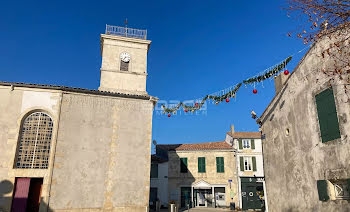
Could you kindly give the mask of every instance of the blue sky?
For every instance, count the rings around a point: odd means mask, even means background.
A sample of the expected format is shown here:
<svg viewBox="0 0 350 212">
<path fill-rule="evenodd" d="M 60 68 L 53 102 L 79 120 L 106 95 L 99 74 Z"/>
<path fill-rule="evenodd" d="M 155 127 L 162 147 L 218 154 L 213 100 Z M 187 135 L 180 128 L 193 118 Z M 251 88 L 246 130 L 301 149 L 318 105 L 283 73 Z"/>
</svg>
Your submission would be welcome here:
<svg viewBox="0 0 350 212">
<path fill-rule="evenodd" d="M 287 12 L 282 9 L 284 1 L 266 0 L 196 1 L 192 0 L 182 1 L 153 0 L 145 1 L 118 1 L 42 1 L 3 1 L 0 6 L 0 40 L 1 44 L 0 59 L 1 81 L 10 81 L 61 85 L 97 89 L 99 85 L 99 70 L 101 62 L 99 35 L 104 32 L 106 24 L 123 26 L 124 20 L 128 19 L 130 28 L 148 29 L 148 37 L 152 42 L 148 57 L 148 74 L 147 89 L 149 94 L 164 100 L 188 100 L 198 98 L 238 83 L 280 61 L 305 47 L 299 39 L 286 37 L 286 33 L 297 28 L 296 21 L 286 16 Z M 237 131 L 257 131 L 258 127 L 250 116 L 250 111 L 255 110 L 258 115 L 262 113 L 274 95 L 274 82 L 268 79 L 263 85 L 257 84 L 258 94 L 252 94 L 252 87 L 241 87 L 235 100 L 217 105 L 209 104 L 205 115 L 177 115 L 170 118 L 155 113 L 153 119 L 153 138 L 159 143 L 185 143 L 215 141 L 223 140 L 232 123 Z M 287 68 L 291 71 L 303 55 L 298 53 Z"/>
</svg>

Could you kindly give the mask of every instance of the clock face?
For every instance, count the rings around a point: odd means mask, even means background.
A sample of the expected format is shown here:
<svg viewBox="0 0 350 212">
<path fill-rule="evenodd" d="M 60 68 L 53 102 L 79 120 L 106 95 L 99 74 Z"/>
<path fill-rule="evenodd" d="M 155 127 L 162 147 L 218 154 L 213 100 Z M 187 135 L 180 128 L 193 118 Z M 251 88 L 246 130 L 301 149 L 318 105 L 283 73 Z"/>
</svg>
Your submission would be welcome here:
<svg viewBox="0 0 350 212">
<path fill-rule="evenodd" d="M 125 52 L 120 54 L 120 59 L 124 62 L 129 62 L 130 60 L 130 55 L 127 53 Z"/>
</svg>

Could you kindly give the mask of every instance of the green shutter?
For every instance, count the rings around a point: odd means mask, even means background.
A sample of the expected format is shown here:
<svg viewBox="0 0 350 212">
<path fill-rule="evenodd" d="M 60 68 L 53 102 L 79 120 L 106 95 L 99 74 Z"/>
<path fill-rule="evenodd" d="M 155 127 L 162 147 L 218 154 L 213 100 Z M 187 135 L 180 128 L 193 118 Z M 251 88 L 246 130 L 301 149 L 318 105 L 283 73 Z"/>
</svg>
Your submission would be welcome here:
<svg viewBox="0 0 350 212">
<path fill-rule="evenodd" d="M 244 164 L 243 157 L 240 157 L 240 170 L 243 171 L 244 171 Z"/>
<path fill-rule="evenodd" d="M 187 171 L 187 158 L 180 158 L 180 172 L 183 173 L 187 173 L 188 169 Z"/>
<path fill-rule="evenodd" d="M 151 175 L 150 173 L 151 176 L 149 177 L 154 178 L 158 178 L 158 164 L 151 164 Z"/>
<path fill-rule="evenodd" d="M 339 125 L 334 97 L 333 91 L 332 88 L 329 88 L 319 94 L 315 96 L 317 109 L 319 123 L 321 134 L 322 141 L 323 143 L 329 141 L 339 138 L 340 138 L 340 134 Z"/>
<path fill-rule="evenodd" d="M 205 165 L 205 157 L 198 157 L 198 171 L 199 173 L 203 173 L 206 172 Z"/>
<path fill-rule="evenodd" d="M 255 149 L 255 140 L 253 139 L 251 139 L 251 149 Z"/>
<path fill-rule="evenodd" d="M 256 164 L 256 157 L 252 157 L 253 169 L 253 171 L 257 171 Z"/>
<path fill-rule="evenodd" d="M 329 199 L 329 197 L 327 189 L 327 181 L 325 180 L 318 180 L 317 182 L 317 186 L 319 198 L 319 200 L 324 201 L 330 200 Z"/>
<path fill-rule="evenodd" d="M 224 157 L 221 157 L 220 160 L 220 172 L 223 173 L 224 173 Z"/>
<path fill-rule="evenodd" d="M 239 149 L 243 149 L 242 140 L 243 139 L 238 139 L 239 145 Z"/>
<path fill-rule="evenodd" d="M 203 157 L 202 164 L 203 173 L 204 172 L 206 172 L 206 168 L 205 157 Z"/>
<path fill-rule="evenodd" d="M 216 157 L 217 171 L 219 173 L 223 173 L 224 171 L 224 158 L 222 157 Z"/>
</svg>

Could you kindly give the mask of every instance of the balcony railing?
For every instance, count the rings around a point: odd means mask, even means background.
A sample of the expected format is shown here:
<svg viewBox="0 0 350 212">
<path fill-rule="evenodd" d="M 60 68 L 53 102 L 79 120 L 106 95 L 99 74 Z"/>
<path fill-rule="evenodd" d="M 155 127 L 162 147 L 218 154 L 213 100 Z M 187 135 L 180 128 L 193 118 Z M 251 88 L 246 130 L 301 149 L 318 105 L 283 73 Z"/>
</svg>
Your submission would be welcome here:
<svg viewBox="0 0 350 212">
<path fill-rule="evenodd" d="M 147 30 L 132 29 L 132 28 L 123 27 L 108 25 L 106 25 L 106 32 L 104 32 L 108 35 L 116 35 L 126 37 L 136 38 L 141 39 L 147 39 Z"/>
</svg>

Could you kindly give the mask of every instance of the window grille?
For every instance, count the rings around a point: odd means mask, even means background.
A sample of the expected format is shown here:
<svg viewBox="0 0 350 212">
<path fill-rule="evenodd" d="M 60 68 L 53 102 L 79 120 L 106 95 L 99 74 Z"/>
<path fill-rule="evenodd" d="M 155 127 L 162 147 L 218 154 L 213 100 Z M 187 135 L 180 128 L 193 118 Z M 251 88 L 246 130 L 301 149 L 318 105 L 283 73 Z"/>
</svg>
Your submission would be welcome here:
<svg viewBox="0 0 350 212">
<path fill-rule="evenodd" d="M 42 112 L 35 112 L 26 117 L 22 124 L 21 128 L 20 137 L 17 149 L 15 168 L 36 169 L 47 169 L 49 161 L 50 146 L 52 137 L 53 126 L 53 122 L 51 118 L 46 114 Z"/>
<path fill-rule="evenodd" d="M 130 62 L 125 62 L 121 60 L 120 63 L 120 70 L 123 71 L 128 71 L 129 63 Z"/>
</svg>

